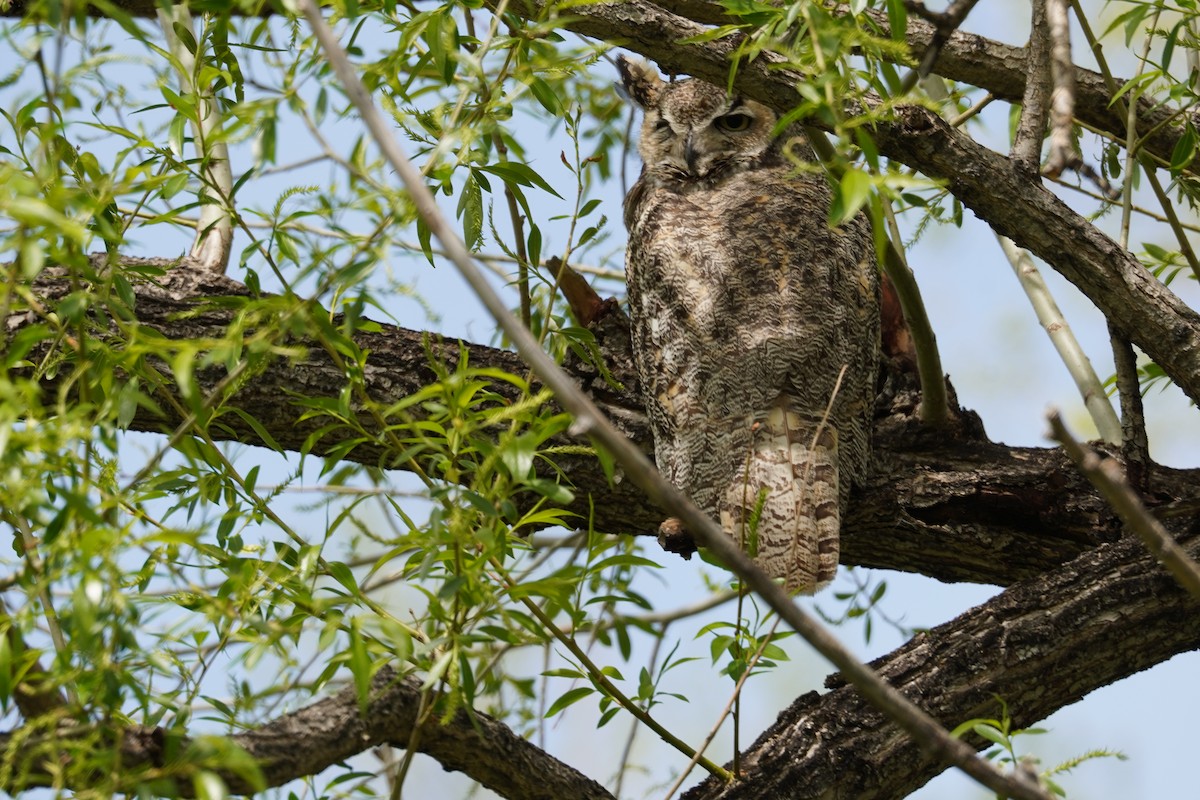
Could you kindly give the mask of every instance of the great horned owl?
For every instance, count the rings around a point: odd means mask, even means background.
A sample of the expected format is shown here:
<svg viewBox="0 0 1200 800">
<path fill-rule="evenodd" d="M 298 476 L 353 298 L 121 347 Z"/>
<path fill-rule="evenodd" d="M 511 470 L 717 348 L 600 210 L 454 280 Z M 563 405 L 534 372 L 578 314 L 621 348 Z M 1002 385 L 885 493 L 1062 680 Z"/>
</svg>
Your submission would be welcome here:
<svg viewBox="0 0 1200 800">
<path fill-rule="evenodd" d="M 799 136 L 776 133 L 777 115 L 767 107 L 696 79 L 665 83 L 651 66 L 621 58 L 618 63 L 625 89 L 645 114 L 638 148 L 645 166 L 624 203 L 629 235 L 626 267 L 636 363 L 654 434 L 657 464 L 664 474 L 746 548 L 756 542 L 755 562 L 792 592 L 814 592 L 831 581 L 837 569 L 839 523 L 852 482 L 861 480 L 866 471 L 880 337 L 878 273 L 869 222 L 860 217 L 834 229 L 827 223 L 832 194 L 822 175 L 798 170 L 785 149 L 796 146 L 801 157 L 810 152 Z"/>
</svg>

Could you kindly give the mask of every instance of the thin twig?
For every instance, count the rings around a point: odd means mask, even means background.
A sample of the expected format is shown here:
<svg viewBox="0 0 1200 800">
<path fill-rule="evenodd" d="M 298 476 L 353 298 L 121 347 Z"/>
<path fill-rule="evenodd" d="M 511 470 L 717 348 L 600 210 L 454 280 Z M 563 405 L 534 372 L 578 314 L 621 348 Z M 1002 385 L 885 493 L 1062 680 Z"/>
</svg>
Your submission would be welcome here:
<svg viewBox="0 0 1200 800">
<path fill-rule="evenodd" d="M 704 753 L 715 737 L 740 698 L 745 684 L 767 648 L 772 642 L 781 620 L 777 617 L 768 632 L 752 655 L 737 682 L 729 699 L 697 750 L 697 754 L 685 767 L 664 796 L 663 800 L 670 800 L 679 789 L 694 767 L 699 756 Z"/>
<path fill-rule="evenodd" d="M 958 128 L 972 118 L 977 115 L 988 105 L 996 99 L 994 93 L 988 92 L 986 95 L 963 112 L 948 121 L 949 125 L 954 128 Z"/>
<path fill-rule="evenodd" d="M 883 680 L 792 601 L 782 588 L 756 566 L 720 527 L 656 471 L 644 453 L 621 434 L 539 346 L 530 332 L 514 317 L 475 264 L 435 202 L 420 175 L 398 145 L 391 127 L 385 122 L 313 0 L 302 0 L 301 8 L 334 71 L 374 141 L 406 187 L 418 213 L 446 249 L 450 259 L 525 360 L 573 418 L 572 434 L 587 435 L 610 452 L 630 480 L 645 491 L 650 499 L 678 517 L 695 538 L 751 588 L 800 635 L 831 662 L 872 703 L 909 734 L 935 758 L 958 767 L 992 791 L 1022 800 L 1052 800 L 1049 794 L 1019 774 L 1005 774 L 981 758 L 967 743 L 953 738 L 935 720 Z"/>
<path fill-rule="evenodd" d="M 608 677 L 588 656 L 572 637 L 562 632 L 536 603 L 525 596 L 519 600 L 533 616 L 537 618 L 543 629 L 549 631 L 581 664 L 594 684 L 604 693 L 659 736 L 662 740 L 689 757 L 698 759 L 698 763 L 708 772 L 727 781 L 734 777 L 728 771 L 700 755 L 693 749 L 655 720 L 650 714 L 635 703 L 616 687 Z M 511 589 L 514 585 L 497 562 L 493 561 L 506 585 Z"/>
<path fill-rule="evenodd" d="M 927 9 L 921 0 L 904 0 L 904 4 L 908 11 L 917 15 L 934 25 L 935 31 L 929 45 L 923 54 L 919 67 L 906 75 L 901 84 L 901 94 L 908 92 L 921 80 L 929 76 L 943 47 L 979 0 L 954 0 L 944 12 L 933 12 Z"/>
<path fill-rule="evenodd" d="M 1149 550 L 1171 573 L 1182 587 L 1200 600 L 1200 566 L 1187 555 L 1170 534 L 1148 511 L 1125 479 L 1119 464 L 1111 458 L 1101 459 L 1094 451 L 1075 440 L 1067 430 L 1058 412 L 1053 410 L 1048 417 L 1053 439 L 1062 444 L 1066 453 L 1080 470 L 1104 496 L 1123 522 L 1141 538 Z"/>
<path fill-rule="evenodd" d="M 1110 323 L 1108 327 L 1114 358 L 1117 390 L 1120 399 L 1122 434 L 1121 445 L 1127 478 L 1132 486 L 1139 491 L 1144 491 L 1148 488 L 1150 460 L 1141 391 L 1138 378 L 1136 356 L 1132 345 L 1120 330 Z"/>
<path fill-rule="evenodd" d="M 1121 424 L 1088 357 L 1079 343 L 1045 283 L 1030 254 L 1005 237 L 997 235 L 1000 244 L 1033 307 L 1039 322 L 1046 331 L 1081 395 L 1102 439 L 1111 445 L 1118 445 L 1122 439 Z"/>
</svg>

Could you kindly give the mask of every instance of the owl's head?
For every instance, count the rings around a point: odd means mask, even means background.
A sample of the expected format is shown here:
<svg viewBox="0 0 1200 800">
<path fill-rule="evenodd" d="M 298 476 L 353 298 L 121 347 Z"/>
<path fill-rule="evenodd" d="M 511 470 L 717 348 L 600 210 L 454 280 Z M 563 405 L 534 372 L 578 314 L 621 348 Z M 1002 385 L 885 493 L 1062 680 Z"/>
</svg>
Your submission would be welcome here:
<svg viewBox="0 0 1200 800">
<path fill-rule="evenodd" d="M 644 112 L 639 147 L 646 174 L 663 179 L 691 181 L 716 179 L 732 171 L 757 163 L 773 144 L 772 132 L 778 118 L 771 109 L 757 102 L 731 95 L 716 85 L 693 79 L 669 83 L 663 81 L 655 69 L 647 63 L 619 57 L 617 63 L 626 93 Z"/>
</svg>

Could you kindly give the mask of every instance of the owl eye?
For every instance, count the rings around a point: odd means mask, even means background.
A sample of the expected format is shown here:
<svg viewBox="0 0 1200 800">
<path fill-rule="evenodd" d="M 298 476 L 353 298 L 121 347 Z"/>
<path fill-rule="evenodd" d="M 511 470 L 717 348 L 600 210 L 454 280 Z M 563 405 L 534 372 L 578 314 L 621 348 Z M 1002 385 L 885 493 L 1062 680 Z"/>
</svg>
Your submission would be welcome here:
<svg viewBox="0 0 1200 800">
<path fill-rule="evenodd" d="M 715 123 L 716 127 L 720 130 L 727 133 L 737 133 L 746 131 L 750 128 L 753 121 L 752 116 L 746 113 L 740 112 L 733 112 L 720 117 L 716 118 Z"/>
</svg>

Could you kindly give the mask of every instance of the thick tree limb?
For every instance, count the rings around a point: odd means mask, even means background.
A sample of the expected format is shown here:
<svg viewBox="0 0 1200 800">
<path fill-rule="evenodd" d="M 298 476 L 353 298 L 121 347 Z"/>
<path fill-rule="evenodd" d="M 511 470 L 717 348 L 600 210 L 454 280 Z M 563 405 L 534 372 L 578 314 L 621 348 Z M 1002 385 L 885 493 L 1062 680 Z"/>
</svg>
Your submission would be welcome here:
<svg viewBox="0 0 1200 800">
<path fill-rule="evenodd" d="M 1178 653 L 1200 648 L 1200 604 L 1179 587 L 1134 538 L 1098 548 L 1039 578 L 1017 584 L 990 601 L 916 638 L 870 666 L 949 728 L 971 718 L 997 716 L 997 695 L 1006 702 L 1015 728 L 1027 727 L 1100 687 L 1141 671 Z M 709 779 L 685 795 L 686 800 L 775 800 L 785 798 L 851 798 L 870 800 L 904 797 L 944 770 L 836 676 L 826 682 L 834 690 L 822 696 L 813 691 L 798 698 L 742 756 L 744 780 L 729 787 Z M 1193 534 L 1186 547 L 1193 558 L 1200 553 L 1200 538 L 1192 521 Z"/>
<path fill-rule="evenodd" d="M 1048 192 L 1037 178 L 1020 174 L 1011 161 L 971 140 L 925 109 L 901 106 L 892 121 L 876 124 L 875 136 L 880 152 L 931 177 L 945 180 L 953 193 L 999 233 L 1038 255 L 1083 291 L 1112 322 L 1159 365 L 1194 400 L 1200 403 L 1200 316 L 1152 276 L 1127 252 Z M 736 35 L 701 44 L 678 44 L 682 40 L 704 33 L 706 27 L 641 0 L 574 7 L 562 26 L 583 34 L 614 41 L 651 58 L 667 69 L 717 81 L 724 80 L 738 43 Z M 791 108 L 800 76 L 779 68 L 768 53 L 739 69 L 737 84 L 742 93 L 780 109 Z M 525 6 L 530 17 L 543 13 L 540 5 Z M 1081 98 L 1085 81 L 1078 83 Z"/>
<path fill-rule="evenodd" d="M 419 715 L 421 692 L 418 680 L 399 677 L 387 666 L 373 678 L 371 696 L 365 714 L 359 712 L 356 687 L 350 686 L 305 708 L 231 737 L 233 742 L 259 763 L 267 787 L 277 787 L 296 779 L 318 774 L 328 767 L 379 745 L 407 746 Z M 485 714 L 460 712 L 446 723 L 435 718 L 421 727 L 418 750 L 433 757 L 448 771 L 459 771 L 502 796 L 521 800 L 560 800 L 567 797 L 585 800 L 613 800 L 602 786 L 514 733 L 508 726 Z M 177 769 L 186 776 L 192 756 L 189 740 L 159 729 L 133 728 L 119 732 L 123 773 L 129 773 L 132 792 L 139 770 L 156 766 L 169 775 Z M 46 784 L 60 768 L 48 773 L 37 763 L 38 748 L 28 748 L 35 761 L 24 786 Z M 235 772 L 227 770 L 218 772 L 234 793 L 253 793 L 256 788 Z M 194 797 L 192 782 L 183 779 L 177 783 L 178 796 Z M 0 750 L 9 751 L 11 735 L 0 735 Z"/>
<path fill-rule="evenodd" d="M 932 72 L 948 79 L 984 89 L 997 99 L 1020 104 L 1026 91 L 1027 69 L 1026 48 L 1015 47 L 975 34 L 955 30 L 942 46 Z M 1080 121 L 1123 143 L 1126 129 L 1125 117 L 1111 103 L 1112 94 L 1103 76 L 1098 72 L 1076 66 L 1073 71 L 1076 89 L 1075 117 Z M 1200 112 L 1157 103 L 1145 96 L 1138 98 L 1137 118 L 1148 134 L 1142 148 L 1163 163 L 1169 163 L 1174 149 L 1185 130 L 1185 121 L 1200 122 Z M 709 25 L 727 24 L 730 20 L 724 8 L 711 0 L 658 0 L 655 5 L 698 23 Z M 938 32 L 933 24 L 910 16 L 905 37 L 914 58 L 920 60 L 934 44 Z M 869 10 L 864 12 L 882 36 L 892 37 L 893 33 L 886 13 Z M 1193 174 L 1200 174 L 1200 163 L 1193 162 L 1183 169 Z M 836 13 L 849 14 L 849 5 L 836 6 Z M 1119 79 L 1118 87 L 1127 82 Z"/>
<path fill-rule="evenodd" d="M 1058 450 L 1007 447 L 982 440 L 977 429 L 931 433 L 915 419 L 916 396 L 895 384 L 904 377 L 892 374 L 881 397 L 875 434 L 876 470 L 856 495 L 842 530 L 842 563 L 918 572 L 946 581 L 969 581 L 1005 585 L 1039 574 L 1096 545 L 1117 539 L 1121 522 Z M 454 367 L 463 347 L 471 365 L 522 374 L 525 367 L 513 353 L 385 325 L 379 333 L 358 333 L 355 341 L 370 353 L 365 377 L 368 394 L 384 406 L 410 395 L 438 379 L 429 359 Z M 226 405 L 249 412 L 284 451 L 298 451 L 326 419 L 299 420 L 303 409 L 283 399 L 298 396 L 338 398 L 346 377 L 315 342 L 295 341 L 309 350 L 302 359 L 273 361 L 240 387 Z M 139 322 L 170 339 L 221 339 L 234 318 L 227 302 L 196 309 L 204 299 L 246 295 L 244 287 L 226 278 L 173 269 L 162 286 L 135 284 Z M 653 536 L 664 514 L 624 480 L 610 487 L 597 461 L 589 455 L 556 455 L 557 464 L 578 491 L 574 509 L 583 525 L 590 512 L 597 530 Z M 613 360 L 616 375 L 627 382 L 626 391 L 610 388 L 589 365 L 572 365 L 572 373 L 623 432 L 649 451 L 652 439 L 628 368 Z M 349 431 L 320 439 L 312 454 L 334 453 L 357 462 L 385 468 L 404 468 L 384 445 L 369 440 L 344 453 Z M 1200 471 L 1153 467 L 1152 497 L 1164 503 L 1189 498 L 1200 478 Z M 261 436 L 239 416 L 225 412 L 209 430 L 213 437 L 264 446 Z M 131 424 L 134 430 L 169 433 L 183 421 L 163 403 L 164 417 L 140 409 Z M 596 329 L 609 353 L 629 348 L 621 318 L 610 316 Z M 49 303 L 73 287 L 61 280 L 39 283 L 38 292 Z M 224 368 L 210 367 L 196 373 L 202 391 L 208 391 L 225 376 Z M 29 312 L 9 317 L 10 331 L 36 321 Z M 516 400 L 515 389 L 496 383 L 494 390 Z"/>
</svg>

